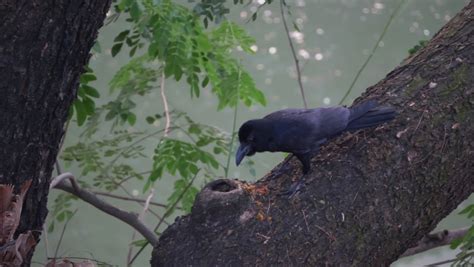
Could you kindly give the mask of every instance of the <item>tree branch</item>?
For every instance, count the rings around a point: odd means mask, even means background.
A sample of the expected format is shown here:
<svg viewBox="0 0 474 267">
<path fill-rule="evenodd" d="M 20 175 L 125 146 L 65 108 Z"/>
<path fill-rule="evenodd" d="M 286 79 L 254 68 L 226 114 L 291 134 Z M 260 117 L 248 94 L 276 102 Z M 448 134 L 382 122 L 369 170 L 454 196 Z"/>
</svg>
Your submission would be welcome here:
<svg viewBox="0 0 474 267">
<path fill-rule="evenodd" d="M 155 233 L 139 220 L 137 214 L 131 213 L 120 209 L 100 199 L 93 193 L 83 189 L 79 187 L 72 173 L 66 172 L 56 177 L 51 181 L 50 188 L 54 188 L 63 190 L 74 195 L 102 211 L 126 223 L 132 227 L 145 237 L 145 239 L 153 245 L 156 245 L 158 241 L 158 237 Z"/>
<path fill-rule="evenodd" d="M 146 203 L 146 200 L 138 198 L 122 196 L 106 192 L 98 191 L 91 191 L 93 194 L 98 195 L 104 196 L 112 198 L 119 199 L 127 201 L 131 201 L 141 203 Z M 155 206 L 165 208 L 168 207 L 164 204 L 152 201 L 150 201 L 149 204 Z M 179 206 L 178 209 L 181 209 Z"/>
<path fill-rule="evenodd" d="M 420 253 L 437 247 L 448 245 L 454 240 L 465 236 L 470 228 L 470 227 L 463 228 L 452 230 L 446 230 L 430 234 L 421 239 L 415 247 L 410 248 L 399 257 L 405 257 Z"/>
</svg>

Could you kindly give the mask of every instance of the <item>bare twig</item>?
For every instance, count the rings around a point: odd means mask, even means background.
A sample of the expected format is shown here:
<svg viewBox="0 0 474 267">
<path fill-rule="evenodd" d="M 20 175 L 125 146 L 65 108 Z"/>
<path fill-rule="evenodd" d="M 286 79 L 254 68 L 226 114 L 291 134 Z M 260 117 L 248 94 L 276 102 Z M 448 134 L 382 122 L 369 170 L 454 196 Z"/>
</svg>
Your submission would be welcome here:
<svg viewBox="0 0 474 267">
<path fill-rule="evenodd" d="M 165 78 L 164 67 L 161 74 L 160 89 L 161 95 L 164 107 L 165 114 L 166 120 L 166 124 L 164 133 L 164 137 L 167 137 L 169 133 L 171 121 L 169 111 L 167 100 L 164 90 L 165 90 Z"/>
<path fill-rule="evenodd" d="M 415 247 L 410 248 L 399 257 L 405 257 L 420 253 L 434 248 L 450 244 L 454 239 L 460 238 L 466 235 L 469 229 L 469 227 L 462 228 L 453 230 L 446 230 L 431 234 L 428 235 L 421 239 Z"/>
<path fill-rule="evenodd" d="M 47 258 L 49 258 L 49 245 L 48 236 L 48 232 L 45 226 L 47 224 L 44 224 L 43 227 L 43 232 L 44 238 L 43 238 L 45 246 L 46 259 Z"/>
<path fill-rule="evenodd" d="M 400 0 L 398 5 L 392 13 L 383 30 L 382 33 L 376 42 L 371 52 L 367 58 L 358 71 L 356 75 L 351 83 L 349 88 L 344 95 L 340 101 L 339 104 L 340 105 L 344 102 L 350 93 L 358 79 L 360 75 L 363 71 L 369 62 L 376 51 L 379 45 L 379 44 L 385 35 L 395 16 L 397 14 L 405 0 Z"/>
<path fill-rule="evenodd" d="M 112 266 L 112 265 L 102 261 L 91 258 L 83 257 L 79 257 L 69 256 L 67 257 L 57 257 L 59 258 L 49 257 L 46 259 L 51 260 L 57 260 L 61 259 L 66 260 L 87 260 L 95 262 L 98 264 L 106 266 Z"/>
<path fill-rule="evenodd" d="M 301 72 L 299 64 L 299 61 L 291 38 L 288 26 L 286 20 L 284 12 L 284 7 L 285 5 L 284 0 L 280 0 L 280 9 L 283 23 L 289 43 L 292 54 L 295 64 L 297 75 L 297 80 L 300 88 L 300 92 L 302 97 L 303 103 L 305 108 L 307 108 L 307 104 L 306 100 L 303 86 L 301 76 Z"/>
<path fill-rule="evenodd" d="M 90 191 L 95 194 L 108 197 L 118 199 L 127 201 L 131 201 L 141 203 L 146 203 L 146 200 L 138 198 L 122 196 L 106 192 L 96 191 Z M 164 208 L 166 208 L 166 205 L 164 204 L 152 201 L 150 201 L 149 204 L 152 205 Z"/>
<path fill-rule="evenodd" d="M 307 229 L 307 231 L 310 232 L 309 225 L 307 220 L 306 215 L 303 209 L 302 211 L 303 216 Z"/>
<path fill-rule="evenodd" d="M 473 266 L 471 260 L 474 256 L 474 252 L 472 252 L 461 256 L 455 257 L 457 258 L 442 261 L 426 265 L 424 266 L 429 267 L 435 267 L 449 263 L 460 261 L 460 263 L 456 265 L 450 265 L 453 266 Z"/>
<path fill-rule="evenodd" d="M 58 242 L 55 250 L 54 257 L 54 258 L 58 258 L 57 257 L 59 250 L 61 244 L 66 230 L 69 223 L 73 216 L 76 214 L 77 210 L 77 208 L 72 214 L 71 216 L 67 218 L 63 226 L 63 228 Z"/>
<path fill-rule="evenodd" d="M 143 222 L 139 220 L 138 216 L 136 214 L 124 211 L 100 199 L 93 193 L 83 189 L 79 187 L 77 183 L 73 174 L 69 173 L 64 173 L 56 177 L 55 177 L 51 183 L 50 188 L 57 188 L 72 194 L 102 211 L 126 223 L 135 229 L 147 239 L 152 245 L 156 245 L 158 241 L 158 238 L 153 231 L 148 228 Z"/>
<path fill-rule="evenodd" d="M 438 262 L 426 265 L 424 266 L 429 267 L 435 267 L 449 263 L 455 262 L 458 259 L 454 258 L 456 259 L 451 259 Z"/>
<path fill-rule="evenodd" d="M 145 204 L 142 211 L 139 216 L 139 220 L 143 220 L 146 213 L 149 207 L 151 199 L 153 198 L 154 194 L 154 189 L 151 189 L 151 191 L 149 195 L 146 200 Z M 130 261 L 132 255 L 133 249 L 133 242 L 135 239 L 136 235 L 136 231 L 133 231 L 132 237 L 132 241 L 130 244 L 130 246 L 126 261 L 127 262 L 127 266 L 130 266 L 130 264 L 128 264 Z"/>
<path fill-rule="evenodd" d="M 327 235 L 330 240 L 335 241 L 336 241 L 336 239 L 333 235 L 328 233 L 325 229 L 320 226 L 315 224 L 315 226 L 325 234 Z"/>
<path fill-rule="evenodd" d="M 158 232 L 157 231 L 164 221 L 165 218 L 168 217 L 179 202 L 183 197 L 188 190 L 192 185 L 199 172 L 199 171 L 198 171 L 191 180 L 181 193 L 176 200 L 167 210 L 164 214 L 162 218 L 158 223 L 154 229 L 154 232 Z M 131 265 L 145 248 L 148 244 L 146 242 L 134 256 L 130 262 L 128 263 Z"/>
<path fill-rule="evenodd" d="M 59 163 L 59 161 L 57 158 L 55 162 L 55 166 L 57 174 L 58 175 L 60 175 L 62 172 L 61 167 Z"/>
<path fill-rule="evenodd" d="M 230 162 L 232 154 L 232 149 L 235 138 L 236 125 L 238 109 L 238 100 L 234 108 L 233 121 L 232 131 L 231 140 L 229 146 L 229 150 L 228 154 L 227 161 L 226 165 L 224 169 L 225 173 L 225 178 L 228 178 L 228 174 L 230 166 Z M 238 79 L 238 83 L 240 83 L 241 74 L 241 70 L 239 66 Z M 239 97 L 239 92 L 238 90 L 239 86 L 237 86 L 237 100 Z"/>
</svg>

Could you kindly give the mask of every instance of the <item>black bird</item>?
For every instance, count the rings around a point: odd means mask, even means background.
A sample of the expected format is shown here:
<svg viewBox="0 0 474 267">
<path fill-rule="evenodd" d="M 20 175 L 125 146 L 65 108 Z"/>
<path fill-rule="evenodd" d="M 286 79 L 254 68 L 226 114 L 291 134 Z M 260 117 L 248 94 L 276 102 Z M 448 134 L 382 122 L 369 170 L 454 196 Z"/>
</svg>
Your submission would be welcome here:
<svg viewBox="0 0 474 267">
<path fill-rule="evenodd" d="M 317 154 L 320 145 L 324 143 L 329 139 L 339 135 L 346 131 L 352 131 L 364 128 L 376 126 L 392 119 L 396 116 L 395 110 L 391 107 L 379 107 L 376 101 L 371 100 L 349 108 L 343 107 L 313 108 L 315 109 L 286 109 L 274 112 L 261 119 L 250 120 L 244 123 L 240 128 L 238 133 L 240 145 L 236 153 L 236 165 L 239 165 L 245 156 L 251 156 L 258 152 L 286 152 L 291 153 L 299 159 L 303 167 L 303 174 L 307 174 L 310 170 L 310 161 L 311 157 Z"/>
</svg>

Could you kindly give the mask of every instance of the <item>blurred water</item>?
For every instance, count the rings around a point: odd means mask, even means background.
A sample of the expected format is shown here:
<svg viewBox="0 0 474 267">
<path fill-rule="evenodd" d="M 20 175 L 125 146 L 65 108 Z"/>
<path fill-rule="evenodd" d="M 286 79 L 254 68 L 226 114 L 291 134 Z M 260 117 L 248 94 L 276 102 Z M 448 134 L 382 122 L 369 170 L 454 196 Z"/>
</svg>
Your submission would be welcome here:
<svg viewBox="0 0 474 267">
<path fill-rule="evenodd" d="M 299 56 L 303 63 L 303 82 L 309 106 L 336 105 L 349 86 L 353 78 L 377 40 L 398 1 L 357 0 L 297 0 L 288 2 L 292 7 L 293 19 L 302 32 L 290 31 Z M 239 107 L 238 124 L 252 118 L 260 117 L 275 110 L 287 107 L 303 107 L 295 76 L 294 64 L 283 27 L 278 2 L 261 9 L 257 22 L 246 23 L 257 6 L 256 2 L 248 6 L 238 6 L 232 9 L 231 19 L 244 26 L 257 39 L 255 56 L 246 56 L 236 50 L 237 55 L 252 74 L 258 86 L 266 93 L 268 106 Z M 364 89 L 380 80 L 407 56 L 407 51 L 421 40 L 429 39 L 469 1 L 462 0 L 413 0 L 405 2 L 383 40 L 379 44 L 378 50 L 356 84 L 345 104 L 350 104 Z M 90 257 L 120 266 L 124 266 L 132 231 L 128 226 L 79 201 L 76 206 L 80 209 L 69 225 L 58 255 Z M 166 91 L 172 108 L 187 112 L 197 121 L 214 125 L 231 133 L 233 110 L 228 109 L 216 113 L 217 98 L 205 89 L 200 98 L 190 99 L 187 84 L 166 81 Z M 112 59 L 110 52 L 113 38 L 127 26 L 123 21 L 103 27 L 99 36 L 103 52 L 92 59 L 91 65 L 99 78 L 95 85 L 105 97 L 108 93 L 108 83 L 115 72 L 130 59 L 124 53 Z M 456 253 L 446 248 L 442 248 L 401 260 L 392 266 L 418 266 L 452 258 Z M 143 118 L 148 115 L 162 112 L 162 103 L 157 89 L 153 94 L 141 100 L 136 110 L 137 118 Z M 255 177 L 261 177 L 284 157 L 280 154 L 265 153 L 254 156 L 253 160 L 258 163 Z M 165 202 L 172 188 L 173 179 L 165 179 L 156 186 L 156 201 Z M 455 213 L 440 223 L 439 229 L 454 228 L 469 225 L 469 222 Z M 245 168 L 237 168 L 232 164 L 229 176 L 249 180 L 254 179 Z M 56 226 L 56 231 L 48 236 L 49 256 L 53 254 L 60 235 L 60 227 Z M 81 130 L 73 125 L 68 131 L 66 145 L 76 143 Z M 38 247 L 34 258 L 36 262 L 45 262 L 46 247 L 42 242 Z M 125 209 L 140 212 L 140 206 L 120 201 L 110 201 Z M 149 247 L 134 266 L 147 266 L 151 255 Z M 138 169 L 148 170 L 152 161 L 134 161 Z M 145 144 L 149 149 L 146 153 L 151 153 L 156 144 L 156 139 Z M 147 128 L 145 121 L 138 121 L 134 128 L 140 130 Z M 141 194 L 142 182 L 129 185 Z M 147 220 L 150 225 L 156 224 L 156 219 L 148 215 Z M 68 171 L 79 173 L 73 165 Z M 109 133 L 108 128 L 101 134 L 106 137 Z M 53 191 L 51 200 L 58 193 Z M 188 1 L 180 0 L 184 5 Z"/>
</svg>

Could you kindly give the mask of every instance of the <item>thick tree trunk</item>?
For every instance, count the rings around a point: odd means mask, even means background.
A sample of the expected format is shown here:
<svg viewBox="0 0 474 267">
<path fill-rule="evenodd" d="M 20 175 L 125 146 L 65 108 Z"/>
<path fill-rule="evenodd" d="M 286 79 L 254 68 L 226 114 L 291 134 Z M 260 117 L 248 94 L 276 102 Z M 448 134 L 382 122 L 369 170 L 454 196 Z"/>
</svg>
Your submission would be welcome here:
<svg viewBox="0 0 474 267">
<path fill-rule="evenodd" d="M 357 100 L 375 99 L 384 104 L 394 106 L 400 113 L 395 120 L 378 128 L 361 131 L 353 135 L 348 134 L 336 139 L 321 149 L 320 154 L 312 160 L 313 172 L 304 178 L 307 187 L 291 201 L 277 193 L 289 187 L 291 180 L 301 176 L 299 163 L 294 159 L 290 163 L 291 167 L 281 176 L 268 175 L 253 185 L 247 185 L 238 181 L 220 180 L 207 185 L 198 195 L 191 214 L 180 218 L 163 233 L 158 246 L 154 249 L 152 262 L 153 266 L 216 265 L 288 265 L 375 266 L 388 265 L 419 240 L 473 191 L 474 187 L 474 4 L 471 2 L 437 34 L 426 47 L 394 70 Z"/>
<path fill-rule="evenodd" d="M 23 181 L 32 179 L 33 181 L 26 198 L 19 227 L 17 233 L 34 230 L 38 239 L 47 213 L 47 199 L 49 183 L 60 142 L 64 134 L 64 128 L 69 108 L 76 95 L 80 75 L 89 58 L 89 52 L 96 38 L 98 30 L 102 24 L 111 1 L 77 0 L 52 1 L 48 0 L 5 0 L 0 2 L 0 154 L 0 184 L 11 183 L 18 188 Z"/>
</svg>

